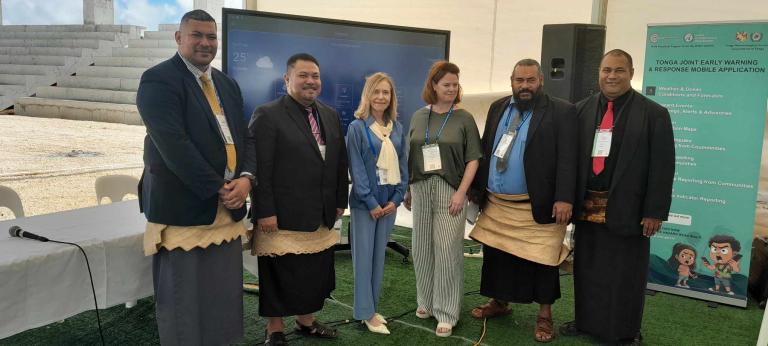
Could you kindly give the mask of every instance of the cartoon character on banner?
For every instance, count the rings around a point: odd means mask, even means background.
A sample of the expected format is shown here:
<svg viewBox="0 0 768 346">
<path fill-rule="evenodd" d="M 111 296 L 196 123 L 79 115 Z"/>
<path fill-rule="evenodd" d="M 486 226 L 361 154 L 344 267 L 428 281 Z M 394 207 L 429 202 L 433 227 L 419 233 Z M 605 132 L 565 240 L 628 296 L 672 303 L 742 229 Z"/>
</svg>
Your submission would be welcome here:
<svg viewBox="0 0 768 346">
<path fill-rule="evenodd" d="M 688 284 L 689 279 L 698 277 L 695 271 L 696 267 L 696 263 L 697 253 L 694 247 L 690 245 L 682 243 L 676 243 L 673 247 L 671 256 L 667 261 L 671 269 L 676 270 L 678 274 L 678 276 L 675 287 L 690 288 Z"/>
<path fill-rule="evenodd" d="M 720 293 L 720 286 L 724 287 L 725 293 L 729 295 L 734 295 L 731 283 L 732 274 L 740 272 L 739 260 L 743 257 L 740 253 L 741 249 L 740 242 L 732 236 L 728 235 L 714 235 L 708 242 L 710 250 L 709 257 L 714 261 L 714 265 L 705 257 L 701 257 L 705 266 L 714 273 L 714 287 L 707 290 Z"/>
</svg>

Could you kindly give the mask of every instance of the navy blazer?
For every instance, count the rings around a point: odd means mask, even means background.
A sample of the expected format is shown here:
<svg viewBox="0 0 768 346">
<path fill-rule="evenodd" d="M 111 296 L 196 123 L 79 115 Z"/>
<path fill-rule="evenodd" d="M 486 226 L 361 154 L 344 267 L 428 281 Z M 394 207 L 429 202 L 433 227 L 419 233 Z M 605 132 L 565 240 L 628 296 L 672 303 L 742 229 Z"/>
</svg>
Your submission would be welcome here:
<svg viewBox="0 0 768 346">
<path fill-rule="evenodd" d="M 335 221 L 337 208 L 346 208 L 348 199 L 348 172 L 346 146 L 340 119 L 337 112 L 319 101 L 315 102 L 325 137 L 326 149 L 326 157 L 323 161 L 316 141 L 311 132 L 306 115 L 301 113 L 298 106 L 287 94 L 273 101 L 260 106 L 254 112 L 248 129 L 256 139 L 256 153 L 259 169 L 257 176 L 259 183 L 256 188 L 252 208 L 252 215 L 255 224 L 259 218 L 277 216 L 279 229 L 296 231 L 313 232 L 322 224 L 331 229 Z"/>
<path fill-rule="evenodd" d="M 210 225 L 214 221 L 219 201 L 218 191 L 225 183 L 226 154 L 224 142 L 216 119 L 198 83 L 181 58 L 177 55 L 145 71 L 141 78 L 136 99 L 137 107 L 147 130 L 144 146 L 144 170 L 138 189 L 141 210 L 150 222 L 162 224 L 181 226 Z M 243 112 L 243 101 L 240 89 L 236 82 L 211 66 L 212 77 L 234 141 L 237 156 L 236 177 L 244 170 L 256 174 L 256 164 L 253 141 L 248 132 Z M 246 207 L 230 211 L 234 220 L 239 221 L 246 215 Z"/>
</svg>

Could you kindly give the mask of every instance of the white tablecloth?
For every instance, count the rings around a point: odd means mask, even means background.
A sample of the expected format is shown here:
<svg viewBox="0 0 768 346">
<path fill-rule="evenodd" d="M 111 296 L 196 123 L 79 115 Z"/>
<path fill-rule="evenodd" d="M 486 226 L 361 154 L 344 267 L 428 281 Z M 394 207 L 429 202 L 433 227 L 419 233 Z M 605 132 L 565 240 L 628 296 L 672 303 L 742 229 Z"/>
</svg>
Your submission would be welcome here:
<svg viewBox="0 0 768 346">
<path fill-rule="evenodd" d="M 143 255 L 142 239 L 146 222 L 144 216 L 139 213 L 137 201 L 133 200 L 101 206 L 0 222 L 0 300 L 0 339 L 33 328 L 61 320 L 94 308 L 92 293 L 85 261 L 80 251 L 74 246 L 9 237 L 7 231 L 13 225 L 17 225 L 30 232 L 56 240 L 77 243 L 85 249 L 91 266 L 99 308 L 106 308 L 149 296 L 153 294 L 151 263 L 151 258 Z"/>
</svg>

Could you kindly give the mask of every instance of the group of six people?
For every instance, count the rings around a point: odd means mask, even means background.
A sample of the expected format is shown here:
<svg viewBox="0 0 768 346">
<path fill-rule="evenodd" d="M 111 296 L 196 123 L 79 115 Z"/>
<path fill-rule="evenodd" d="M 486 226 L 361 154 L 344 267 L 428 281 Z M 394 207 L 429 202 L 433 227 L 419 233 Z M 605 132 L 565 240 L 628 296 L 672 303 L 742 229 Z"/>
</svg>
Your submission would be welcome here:
<svg viewBox="0 0 768 346">
<path fill-rule="evenodd" d="M 199 9 L 185 14 L 176 36 L 178 55 L 144 72 L 137 94 L 137 106 L 147 129 L 144 157 L 145 167 L 139 187 L 140 206 L 147 219 L 144 254 L 153 256 L 156 317 L 162 345 L 230 344 L 243 336 L 242 240 L 249 236 L 243 222 L 249 193 L 254 227 L 249 244 L 251 254 L 259 257 L 259 315 L 267 318 L 265 345 L 286 345 L 283 317 L 295 316 L 295 332 L 323 338 L 338 338 L 338 330 L 317 321 L 315 315 L 335 288 L 333 247 L 340 239 L 332 226 L 349 205 L 354 279 L 353 317 L 375 333 L 388 334 L 387 319 L 378 312 L 384 271 L 385 251 L 400 204 L 413 211 L 413 256 L 416 281 L 416 317 L 436 320 L 436 336 L 450 336 L 460 317 L 463 292 L 463 242 L 468 200 L 479 205 L 482 211 L 470 236 L 483 244 L 481 294 L 491 299 L 470 313 L 481 320 L 511 313 L 510 303 L 538 303 L 540 307 L 534 330 L 535 341 L 550 342 L 555 336 L 551 306 L 560 297 L 559 266 L 569 254 L 563 243 L 567 223 L 574 222 L 577 250 L 574 254 L 575 320 L 559 327 L 562 335 L 588 335 L 613 344 L 639 344 L 649 253 L 649 238 L 657 232 L 669 212 L 674 165 L 674 143 L 668 110 L 631 89 L 632 56 L 619 49 L 604 54 L 599 73 L 600 92 L 574 105 L 544 93 L 541 66 L 532 58 L 517 61 L 510 78 L 512 94 L 491 104 L 481 138 L 473 115 L 461 106 L 460 70 L 447 60 L 433 63 L 421 93 L 426 106 L 413 113 L 408 130 L 399 121 L 395 80 L 380 72 L 367 76 L 356 115 L 345 136 L 337 111 L 317 100 L 322 88 L 319 61 L 304 52 L 288 58 L 284 78 L 287 94 L 256 108 L 248 125 L 243 114 L 243 98 L 236 82 L 211 66 L 218 44 L 214 19 Z"/>
</svg>

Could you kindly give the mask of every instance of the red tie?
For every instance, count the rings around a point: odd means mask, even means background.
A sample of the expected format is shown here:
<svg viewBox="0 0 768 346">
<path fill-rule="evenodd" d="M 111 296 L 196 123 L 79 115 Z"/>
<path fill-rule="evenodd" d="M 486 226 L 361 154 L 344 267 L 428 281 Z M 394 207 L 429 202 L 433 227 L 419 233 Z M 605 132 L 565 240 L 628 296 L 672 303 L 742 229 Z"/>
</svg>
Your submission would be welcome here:
<svg viewBox="0 0 768 346">
<path fill-rule="evenodd" d="M 599 128 L 602 130 L 608 130 L 612 129 L 613 125 L 613 101 L 608 101 L 607 108 Z M 605 157 L 593 157 L 593 172 L 596 176 L 600 174 L 604 169 L 605 165 Z"/>
<path fill-rule="evenodd" d="M 308 114 L 308 118 L 311 129 L 311 131 L 315 139 L 318 144 L 323 145 L 324 143 L 323 139 L 322 138 L 319 126 L 313 114 L 313 110 L 311 107 L 307 107 L 305 108 Z"/>
</svg>

